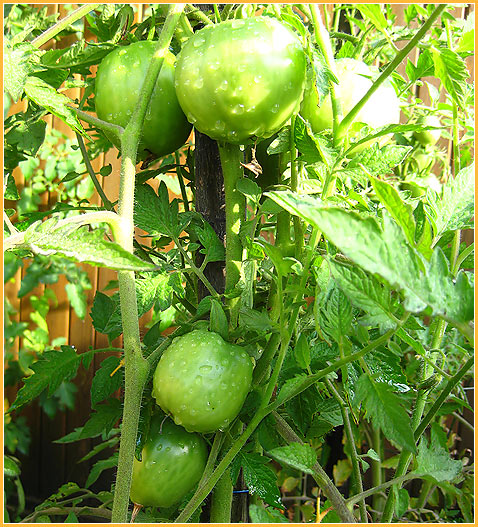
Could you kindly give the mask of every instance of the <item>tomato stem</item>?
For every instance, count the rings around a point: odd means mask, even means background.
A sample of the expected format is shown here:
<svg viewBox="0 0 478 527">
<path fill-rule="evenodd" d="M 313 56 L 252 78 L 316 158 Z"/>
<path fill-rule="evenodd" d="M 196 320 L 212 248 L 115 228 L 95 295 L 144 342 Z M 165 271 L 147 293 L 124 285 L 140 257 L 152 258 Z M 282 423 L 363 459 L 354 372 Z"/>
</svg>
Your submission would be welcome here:
<svg viewBox="0 0 478 527">
<path fill-rule="evenodd" d="M 121 271 L 118 273 L 120 304 L 123 330 L 125 369 L 125 390 L 117 474 L 112 513 L 112 523 L 125 523 L 127 519 L 135 446 L 143 389 L 148 376 L 149 364 L 142 354 L 139 328 L 134 271 Z M 158 41 L 157 47 L 141 89 L 141 93 L 131 119 L 121 137 L 121 149 L 122 155 L 120 179 L 119 206 L 119 227 L 115 233 L 116 241 L 125 249 L 133 253 L 134 224 L 133 218 L 134 206 L 134 194 L 137 151 L 141 131 L 150 99 L 164 60 L 163 58 L 169 47 L 173 34 L 185 4 L 172 4 Z"/>
<path fill-rule="evenodd" d="M 224 180 L 226 223 L 226 259 L 225 270 L 226 274 L 225 283 L 225 289 L 226 293 L 232 292 L 240 279 L 241 271 L 243 247 L 240 237 L 240 229 L 245 216 L 245 197 L 236 188 L 239 180 L 243 175 L 243 170 L 241 164 L 243 156 L 240 146 L 227 143 L 219 144 L 219 150 Z M 239 297 L 230 299 L 229 304 L 231 315 L 231 323 L 234 328 L 237 322 L 239 303 Z"/>
</svg>

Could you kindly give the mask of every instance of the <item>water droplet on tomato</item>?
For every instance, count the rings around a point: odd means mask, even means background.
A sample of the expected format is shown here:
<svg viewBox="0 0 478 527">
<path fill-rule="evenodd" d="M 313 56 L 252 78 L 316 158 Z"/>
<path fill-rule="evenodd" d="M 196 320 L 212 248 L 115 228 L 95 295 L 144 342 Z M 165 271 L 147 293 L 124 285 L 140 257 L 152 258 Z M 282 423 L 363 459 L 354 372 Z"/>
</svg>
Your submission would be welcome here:
<svg viewBox="0 0 478 527">
<path fill-rule="evenodd" d="M 245 104 L 238 104 L 238 105 L 234 107 L 233 112 L 234 113 L 239 115 L 244 113 L 245 110 L 244 105 Z"/>
<path fill-rule="evenodd" d="M 205 40 L 203 37 L 197 37 L 193 42 L 193 46 L 196 48 L 200 47 L 204 44 Z"/>
<path fill-rule="evenodd" d="M 261 82 L 262 78 L 262 75 L 257 75 L 254 77 L 254 81 L 256 84 Z"/>
<path fill-rule="evenodd" d="M 202 77 L 198 77 L 200 78 L 197 78 L 193 85 L 193 87 L 197 89 L 201 89 L 204 85 L 204 82 Z"/>
<path fill-rule="evenodd" d="M 279 104 L 276 104 L 272 106 L 271 111 L 271 112 L 275 114 L 276 113 L 278 113 L 279 109 Z"/>
<path fill-rule="evenodd" d="M 219 131 L 221 131 L 225 130 L 225 122 L 221 121 L 222 120 L 217 120 L 215 124 L 215 129 Z"/>
<path fill-rule="evenodd" d="M 231 23 L 231 27 L 234 29 L 237 29 L 243 27 L 245 24 L 244 20 L 240 19 L 233 19 Z"/>
<path fill-rule="evenodd" d="M 196 376 L 195 380 L 195 384 L 198 385 L 202 383 L 202 378 L 199 374 L 198 376 Z"/>
<path fill-rule="evenodd" d="M 210 365 L 202 365 L 199 370 L 203 373 L 207 373 L 211 371 L 212 370 L 212 366 Z"/>
</svg>

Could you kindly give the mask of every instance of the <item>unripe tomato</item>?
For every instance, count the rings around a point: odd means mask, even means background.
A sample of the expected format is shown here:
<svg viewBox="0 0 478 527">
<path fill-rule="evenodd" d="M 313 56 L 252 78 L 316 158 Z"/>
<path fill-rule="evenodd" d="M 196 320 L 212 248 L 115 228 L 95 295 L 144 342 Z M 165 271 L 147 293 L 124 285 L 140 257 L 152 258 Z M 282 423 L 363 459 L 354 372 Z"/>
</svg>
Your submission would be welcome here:
<svg viewBox="0 0 478 527">
<path fill-rule="evenodd" d="M 163 423 L 162 416 L 157 415 L 152 417 L 150 427 L 149 434 L 142 451 L 142 461 L 134 460 L 132 481 L 130 496 L 132 502 L 144 506 L 169 507 L 179 502 L 197 484 L 205 469 L 207 458 L 207 447 L 203 438 L 196 434 L 192 434 L 168 420 Z"/>
<path fill-rule="evenodd" d="M 183 426 L 189 431 L 209 433 L 226 427 L 238 414 L 250 389 L 253 367 L 251 359 L 241 347 L 225 342 L 219 334 L 203 330 L 195 330 L 187 334 L 176 338 L 163 354 L 157 366 L 153 380 L 153 395 L 161 408 L 172 415 L 176 423 Z"/>
<path fill-rule="evenodd" d="M 422 131 L 415 131 L 413 135 L 420 144 L 424 146 L 431 146 L 435 145 L 441 136 L 441 130 L 424 130 Z M 434 115 L 421 116 L 417 121 L 417 124 L 422 125 L 425 127 L 442 127 L 441 123 L 438 117 Z"/>
<path fill-rule="evenodd" d="M 98 67 L 95 84 L 95 104 L 98 117 L 105 121 L 125 127 L 128 123 L 134 110 L 152 57 L 157 43 L 150 41 L 139 41 L 124 47 L 118 48 L 106 56 Z M 138 151 L 141 157 L 149 151 L 159 157 L 169 154 L 182 146 L 189 137 L 191 127 L 179 105 L 174 86 L 175 57 L 172 53 L 167 52 L 146 114 Z"/>
<path fill-rule="evenodd" d="M 179 55 L 176 70 L 176 90 L 180 104 L 189 120 L 201 132 L 216 140 L 236 144 L 245 144 L 252 139 L 269 137 L 279 130 L 299 108 L 305 81 L 306 58 L 300 41 L 292 32 L 276 20 L 268 17 L 253 17 L 245 19 L 234 19 L 203 28 L 187 41 Z"/>
<path fill-rule="evenodd" d="M 350 58 L 336 59 L 337 78 L 340 84 L 334 85 L 336 97 L 340 99 L 342 113 L 344 117 L 358 103 L 373 84 L 369 77 L 373 76 L 372 71 L 365 63 Z M 362 122 L 373 128 L 377 128 L 392 124 L 399 123 L 400 114 L 399 99 L 390 83 L 384 82 L 371 97 L 355 118 L 354 122 Z M 330 95 L 328 95 L 319 107 L 319 100 L 315 83 L 309 82 L 306 87 L 300 113 L 310 124 L 313 132 L 317 133 L 323 130 L 332 128 L 333 115 Z M 349 139 L 357 134 L 358 130 L 353 125 L 349 130 Z M 357 151 L 363 150 L 367 144 L 357 146 Z"/>
</svg>

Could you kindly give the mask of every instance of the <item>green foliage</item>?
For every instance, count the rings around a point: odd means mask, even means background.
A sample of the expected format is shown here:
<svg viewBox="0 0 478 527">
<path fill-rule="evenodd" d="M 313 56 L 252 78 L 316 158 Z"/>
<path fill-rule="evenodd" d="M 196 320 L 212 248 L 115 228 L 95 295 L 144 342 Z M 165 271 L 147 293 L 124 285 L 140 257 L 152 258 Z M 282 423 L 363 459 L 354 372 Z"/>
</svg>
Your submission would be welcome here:
<svg viewBox="0 0 478 527">
<path fill-rule="evenodd" d="M 474 18 L 456 19 L 454 6 L 411 4 L 403 8 L 403 23 L 390 4 L 339 4 L 322 19 L 328 34 L 314 25 L 314 5 L 263 5 L 263 16 L 279 19 L 302 44 L 309 63 L 307 82 L 322 103 L 337 86 L 331 58 L 352 58 L 376 66 L 373 82 L 439 7 L 444 10 L 433 26 L 389 78 L 402 105 L 402 122 L 375 129 L 356 122 L 354 140 L 338 138 L 332 123 L 318 134 L 300 115 L 287 122 L 264 149 L 263 167 L 275 166 L 265 187 L 250 151 L 243 159 L 247 171 L 234 190 L 247 207 L 238 235 L 243 250 L 238 287 L 224 295 L 213 290 L 212 269 L 221 276 L 221 264 L 230 257 L 216 228 L 222 218 L 209 224 L 196 199 L 202 169 L 198 153 L 190 144 L 152 164 L 149 158 L 136 171 L 134 198 L 134 253 L 117 236 L 124 226 L 113 214 L 125 207 L 124 197 L 101 195 L 101 180 L 119 176 L 110 164 L 94 170 L 89 163 L 112 147 L 100 123 L 81 121 L 76 110 L 94 111 L 95 67 L 112 51 L 141 40 L 158 40 L 166 18 L 165 4 L 143 5 L 141 19 L 135 22 L 135 5 L 103 4 L 53 35 L 59 45 L 38 47 L 34 39 L 56 24 L 58 16 L 28 4 L 7 4 L 4 13 L 4 193 L 5 283 L 16 288 L 17 299 L 5 298 L 5 384 L 15 395 L 4 417 L 6 521 L 59 522 L 49 508 L 61 508 L 64 523 L 89 521 L 89 511 L 110 522 L 115 486 L 96 491 L 118 466 L 119 439 L 127 434 L 121 420 L 126 398 L 144 361 L 124 364 L 122 350 L 75 350 L 75 334 L 52 338 L 51 315 L 60 302 L 51 286 L 64 283 L 68 305 L 81 320 L 90 315 L 94 330 L 113 340 L 122 335 L 128 360 L 143 353 L 152 369 L 171 342 L 164 329 L 179 335 L 210 329 L 239 350 L 255 366 L 251 390 L 233 423 L 215 436 L 204 433 L 214 455 L 199 488 L 174 507 L 141 510 L 136 522 L 207 521 L 206 492 L 219 463 L 238 491 L 251 494 L 248 511 L 234 521 L 258 523 L 345 523 L 352 508 L 358 522 L 369 511 L 379 522 L 387 493 L 388 521 L 459 523 L 473 521 L 473 468 L 455 420 L 463 427 L 472 410 L 465 393 L 473 374 L 461 369 L 473 352 L 474 248 L 461 233 L 474 226 L 474 95 L 467 64 L 474 52 Z M 22 459 L 29 454 L 32 432 L 24 410 L 35 403 L 50 420 L 60 412 L 76 412 L 76 401 L 89 395 L 92 413 L 55 443 L 66 445 L 86 440 L 91 448 L 77 461 L 90 464 L 86 481 L 67 483 L 31 511 L 23 489 Z M 176 54 L 199 27 L 227 19 L 226 27 L 240 27 L 259 5 L 225 4 L 210 12 L 187 5 L 169 48 Z M 135 283 L 121 300 L 117 279 L 95 292 L 92 307 L 86 294 L 93 286 L 82 264 L 129 272 Z M 143 393 L 134 453 L 140 454 L 148 435 L 153 407 L 151 369 Z M 123 322 L 134 291 L 142 345 Z M 112 351 L 91 374 L 91 385 L 73 384 L 81 368 L 90 369 L 98 352 Z M 50 115 L 73 131 L 70 138 L 46 124 Z M 440 141 L 424 146 L 417 138 L 440 130 Z M 356 496 L 361 485 L 374 494 L 362 505 Z M 82 89 L 78 101 L 68 97 L 70 87 Z M 413 430 L 425 420 L 427 427 L 419 439 Z M 339 486 L 332 494 L 322 471 Z M 226 402 L 234 399 L 235 387 L 226 386 Z M 264 115 L 273 109 L 254 99 Z M 402 482 L 412 478 L 420 481 L 403 489 Z M 253 82 L 237 88 L 243 90 L 254 91 Z M 12 111 L 19 99 L 23 101 L 22 111 Z M 210 290 L 202 299 L 200 281 Z M 173 367 L 182 381 L 185 370 Z M 361 507 L 344 504 L 349 497 Z"/>
</svg>

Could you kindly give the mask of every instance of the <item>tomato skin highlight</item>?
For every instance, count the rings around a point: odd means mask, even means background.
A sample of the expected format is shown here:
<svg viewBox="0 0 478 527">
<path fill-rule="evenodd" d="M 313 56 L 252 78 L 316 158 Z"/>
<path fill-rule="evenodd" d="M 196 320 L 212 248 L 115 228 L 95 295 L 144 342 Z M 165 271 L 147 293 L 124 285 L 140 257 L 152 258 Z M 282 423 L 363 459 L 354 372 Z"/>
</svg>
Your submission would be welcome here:
<svg viewBox="0 0 478 527">
<path fill-rule="evenodd" d="M 178 56 L 176 71 L 176 90 L 180 104 L 189 121 L 201 132 L 216 140 L 236 144 L 246 144 L 258 138 L 267 138 L 279 130 L 299 108 L 305 83 L 306 60 L 304 51 L 298 38 L 278 21 L 267 17 L 255 17 L 225 21 L 213 26 L 208 26 L 195 33 L 186 43 Z"/>
<path fill-rule="evenodd" d="M 132 502 L 144 506 L 169 507 L 179 502 L 198 482 L 202 475 L 206 465 L 208 455 L 206 443 L 199 435 L 186 432 L 183 428 L 176 425 L 169 419 L 163 421 L 164 417 L 160 415 L 151 417 L 150 431 L 142 451 L 142 462 L 134 458 L 133 475 L 130 496 Z"/>
<path fill-rule="evenodd" d="M 117 48 L 105 57 L 98 68 L 95 83 L 95 104 L 98 117 L 105 121 L 125 127 L 128 123 L 135 108 L 156 44 L 152 41 L 139 41 L 124 47 Z M 174 86 L 174 72 L 176 59 L 173 54 L 167 51 L 146 115 L 138 149 L 139 156 L 143 157 L 150 152 L 159 157 L 172 153 L 183 145 L 189 137 L 192 128 L 181 109 L 178 102 Z M 108 136 L 116 146 L 120 146 L 112 137 Z"/>
<path fill-rule="evenodd" d="M 185 335 L 176 338 L 163 354 L 156 368 L 153 379 L 153 394 L 158 405 L 166 412 L 171 414 L 177 424 L 183 426 L 190 432 L 208 433 L 226 428 L 239 412 L 250 389 L 253 367 L 252 360 L 241 347 L 224 341 L 219 334 L 203 330 L 195 330 Z"/>
<path fill-rule="evenodd" d="M 373 84 L 372 80 L 366 77 L 371 77 L 373 72 L 365 63 L 350 58 L 336 59 L 337 76 L 339 84 L 335 86 L 336 95 L 340 100 L 343 118 L 357 104 Z M 355 123 L 363 122 L 372 128 L 377 128 L 392 124 L 398 124 L 400 119 L 400 111 L 399 100 L 391 84 L 385 81 L 371 97 L 357 115 L 348 133 L 349 139 L 358 133 L 358 128 Z M 318 107 L 319 100 L 317 90 L 314 83 L 309 82 L 306 87 L 300 113 L 310 124 L 313 132 L 317 133 L 332 128 L 333 115 L 330 95 L 328 95 Z M 357 147 L 355 151 L 360 152 L 374 140 Z"/>
</svg>

